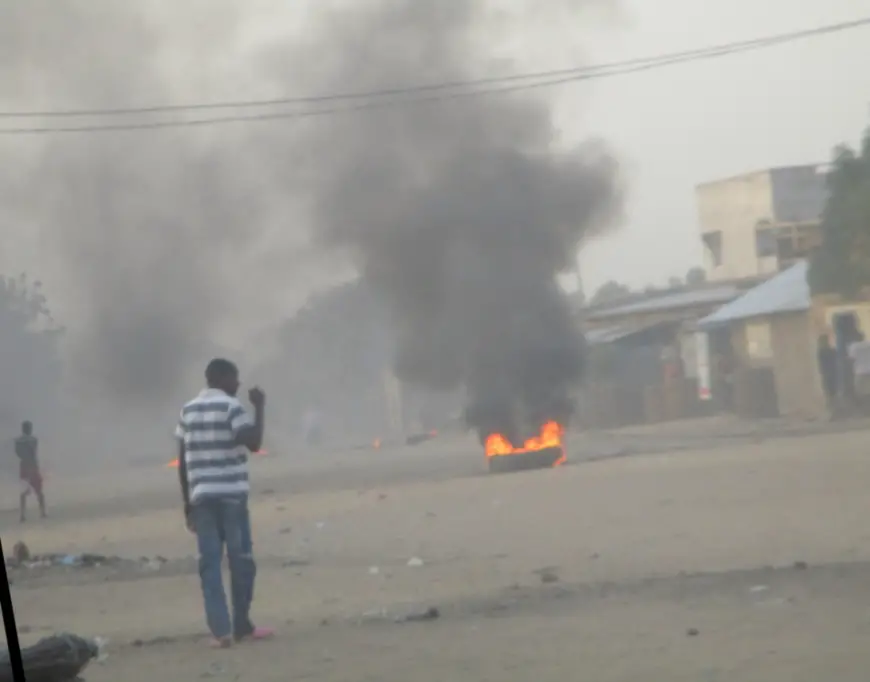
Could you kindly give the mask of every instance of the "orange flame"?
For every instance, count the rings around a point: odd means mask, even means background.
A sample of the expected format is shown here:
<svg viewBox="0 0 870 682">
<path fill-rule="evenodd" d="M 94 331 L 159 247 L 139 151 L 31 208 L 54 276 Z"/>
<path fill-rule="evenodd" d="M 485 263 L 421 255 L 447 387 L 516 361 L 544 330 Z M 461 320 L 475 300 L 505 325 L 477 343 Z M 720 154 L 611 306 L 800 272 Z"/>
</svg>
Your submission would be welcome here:
<svg viewBox="0 0 870 682">
<path fill-rule="evenodd" d="M 372 448 L 377 450 L 381 448 L 382 442 L 380 438 L 375 438 L 373 442 L 372 443 Z"/>
<path fill-rule="evenodd" d="M 167 463 L 166 466 L 168 468 L 179 468 L 179 461 L 177 457 Z M 252 454 L 256 456 L 268 456 L 269 452 L 264 449 L 260 449 L 262 450 L 254 451 Z"/>
<path fill-rule="evenodd" d="M 484 443 L 485 453 L 487 458 L 520 454 L 551 448 L 562 448 L 562 455 L 553 465 L 560 466 L 566 462 L 562 440 L 564 429 L 560 424 L 554 421 L 549 421 L 542 425 L 539 435 L 526 440 L 523 447 L 517 448 L 503 435 L 498 433 L 489 434 Z"/>
</svg>

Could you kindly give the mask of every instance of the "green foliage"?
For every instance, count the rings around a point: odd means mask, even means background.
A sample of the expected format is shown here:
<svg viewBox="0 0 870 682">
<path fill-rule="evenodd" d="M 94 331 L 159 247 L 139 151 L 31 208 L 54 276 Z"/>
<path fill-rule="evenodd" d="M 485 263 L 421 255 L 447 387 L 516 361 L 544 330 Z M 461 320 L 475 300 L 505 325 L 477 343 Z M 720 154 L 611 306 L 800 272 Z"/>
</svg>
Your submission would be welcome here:
<svg viewBox="0 0 870 682">
<path fill-rule="evenodd" d="M 590 300 L 590 305 L 598 305 L 613 302 L 626 297 L 631 293 L 630 289 L 625 285 L 613 280 L 611 280 L 600 286 Z"/>
<path fill-rule="evenodd" d="M 691 287 L 703 285 L 706 280 L 706 274 L 703 268 L 699 267 L 692 267 L 687 273 L 685 279 L 686 284 Z"/>
<path fill-rule="evenodd" d="M 847 298 L 856 298 L 864 287 L 870 286 L 870 128 L 864 137 L 860 152 L 844 146 L 836 150 L 833 168 L 828 177 L 829 197 L 822 216 L 822 245 L 812 256 L 809 276 L 812 294 L 838 294 Z"/>
</svg>

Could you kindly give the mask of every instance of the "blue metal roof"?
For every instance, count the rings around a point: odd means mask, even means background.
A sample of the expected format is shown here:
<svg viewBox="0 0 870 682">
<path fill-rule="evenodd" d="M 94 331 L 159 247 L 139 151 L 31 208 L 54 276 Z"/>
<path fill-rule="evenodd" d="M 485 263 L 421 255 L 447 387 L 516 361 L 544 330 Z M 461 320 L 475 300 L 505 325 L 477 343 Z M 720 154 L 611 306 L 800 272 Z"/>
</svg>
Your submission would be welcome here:
<svg viewBox="0 0 870 682">
<path fill-rule="evenodd" d="M 733 300 L 742 292 L 736 285 L 724 285 L 692 290 L 688 290 L 666 293 L 641 300 L 617 305 L 599 310 L 593 310 L 588 313 L 588 318 L 601 320 L 612 317 L 687 308 L 703 305 L 713 305 L 720 304 Z"/>
<path fill-rule="evenodd" d="M 723 306 L 713 313 L 698 322 L 699 329 L 707 329 L 750 318 L 786 312 L 800 312 L 808 310 L 811 305 L 811 296 L 807 276 L 809 266 L 807 261 L 800 261 L 791 267 L 752 289 L 733 301 Z"/>
</svg>

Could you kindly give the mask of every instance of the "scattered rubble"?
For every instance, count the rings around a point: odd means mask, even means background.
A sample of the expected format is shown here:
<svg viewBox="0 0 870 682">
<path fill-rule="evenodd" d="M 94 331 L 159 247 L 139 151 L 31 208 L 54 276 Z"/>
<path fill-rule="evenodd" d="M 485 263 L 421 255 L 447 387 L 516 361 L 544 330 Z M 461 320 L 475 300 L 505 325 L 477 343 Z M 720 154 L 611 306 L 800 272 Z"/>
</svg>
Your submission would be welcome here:
<svg viewBox="0 0 870 682">
<path fill-rule="evenodd" d="M 395 618 L 394 622 L 399 623 L 432 621 L 440 618 L 440 611 L 435 607 L 428 607 L 421 610 L 411 612 Z"/>
<path fill-rule="evenodd" d="M 54 553 L 31 555 L 23 543 L 17 543 L 13 552 L 13 556 L 6 559 L 7 568 L 14 568 L 34 569 L 56 567 L 78 568 L 117 567 L 133 567 L 149 570 L 159 570 L 170 561 L 163 556 L 147 557 L 143 556 L 137 559 L 127 559 L 117 556 L 112 556 L 93 553 L 70 554 Z M 19 549 L 20 544 L 24 549 Z"/>
<path fill-rule="evenodd" d="M 15 543 L 13 550 L 13 557 L 16 562 L 21 563 L 28 561 L 30 558 L 30 551 L 26 544 L 22 540 Z"/>
<path fill-rule="evenodd" d="M 536 570 L 535 572 L 539 577 L 543 584 L 552 584 L 560 581 L 556 567 L 546 567 Z"/>
<path fill-rule="evenodd" d="M 356 620 L 357 624 L 374 623 L 391 623 L 398 624 L 418 622 L 424 622 L 436 620 L 441 616 L 439 609 L 433 606 L 416 609 L 399 614 L 392 614 L 384 607 L 369 610 L 365 612 Z"/>
</svg>

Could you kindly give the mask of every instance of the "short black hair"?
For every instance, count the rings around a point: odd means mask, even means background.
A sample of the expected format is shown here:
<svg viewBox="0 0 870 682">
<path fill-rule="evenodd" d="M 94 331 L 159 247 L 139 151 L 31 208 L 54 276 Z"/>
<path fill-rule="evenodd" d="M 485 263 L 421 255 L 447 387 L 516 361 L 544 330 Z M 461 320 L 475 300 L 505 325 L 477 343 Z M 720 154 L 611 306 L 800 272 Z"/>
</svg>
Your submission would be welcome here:
<svg viewBox="0 0 870 682">
<path fill-rule="evenodd" d="M 206 381 L 209 386 L 214 386 L 219 383 L 226 377 L 238 374 L 238 367 L 232 362 L 223 358 L 216 358 L 209 363 L 205 371 L 205 375 Z"/>
<path fill-rule="evenodd" d="M 32 432 L 32 430 L 33 426 L 31 421 L 27 420 L 24 420 L 21 425 L 22 433 L 28 434 Z"/>
</svg>

